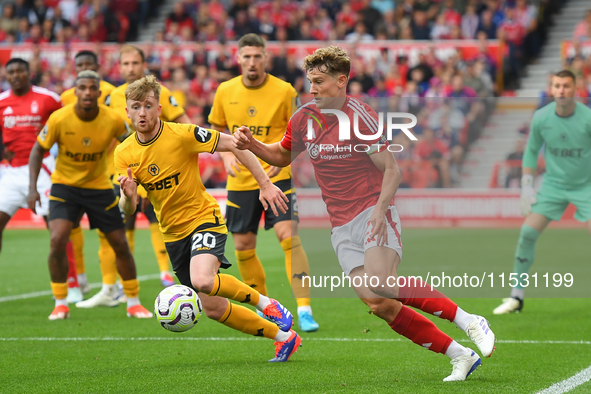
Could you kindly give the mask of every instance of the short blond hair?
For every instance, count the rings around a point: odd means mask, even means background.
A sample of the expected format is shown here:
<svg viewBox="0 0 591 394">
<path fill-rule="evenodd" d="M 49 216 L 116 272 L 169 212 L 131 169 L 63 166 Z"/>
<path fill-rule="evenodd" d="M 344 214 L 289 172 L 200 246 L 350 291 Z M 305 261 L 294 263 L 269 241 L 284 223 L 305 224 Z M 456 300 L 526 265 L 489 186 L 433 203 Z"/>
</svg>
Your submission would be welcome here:
<svg viewBox="0 0 591 394">
<path fill-rule="evenodd" d="M 128 44 L 126 44 L 121 48 L 119 58 L 119 62 L 121 62 L 121 56 L 124 54 L 130 53 L 134 53 L 134 52 L 139 54 L 142 60 L 142 62 L 146 62 L 145 55 L 142 49 L 136 46 Z"/>
<path fill-rule="evenodd" d="M 345 75 L 348 79 L 349 77 L 351 66 L 351 61 L 349 56 L 343 48 L 332 45 L 331 46 L 316 49 L 313 54 L 306 56 L 302 68 L 303 69 L 308 72 L 315 70 L 328 74 L 334 77 L 338 77 L 340 75 Z"/>
<path fill-rule="evenodd" d="M 125 95 L 126 101 L 131 100 L 137 101 L 141 101 L 145 100 L 149 93 L 153 91 L 155 99 L 159 101 L 161 90 L 161 85 L 153 75 L 148 75 L 130 84 L 125 91 Z"/>
</svg>

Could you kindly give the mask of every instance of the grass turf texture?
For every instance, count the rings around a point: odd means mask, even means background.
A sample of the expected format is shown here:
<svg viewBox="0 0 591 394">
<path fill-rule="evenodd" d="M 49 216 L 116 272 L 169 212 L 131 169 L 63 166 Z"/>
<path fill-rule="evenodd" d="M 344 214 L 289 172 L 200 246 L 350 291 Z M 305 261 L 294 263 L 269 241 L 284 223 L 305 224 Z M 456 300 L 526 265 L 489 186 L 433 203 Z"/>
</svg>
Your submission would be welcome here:
<svg viewBox="0 0 591 394">
<path fill-rule="evenodd" d="M 274 351 L 271 341 L 244 335 L 203 317 L 196 327 L 185 333 L 171 333 L 161 328 L 154 320 L 127 319 L 124 306 L 83 310 L 71 306 L 70 320 L 50 322 L 47 318 L 53 307 L 51 296 L 1 302 L 2 317 L 0 325 L 0 392 L 161 392 L 165 386 L 177 392 L 319 392 L 482 393 L 532 393 L 568 378 L 591 364 L 591 344 L 498 343 L 496 352 L 465 382 L 441 382 L 451 371 L 448 357 L 422 349 L 394 332 L 381 320 L 368 314 L 368 309 L 358 299 L 313 299 L 314 315 L 322 327 L 318 333 L 302 334 L 303 346 L 286 364 L 267 364 Z M 524 312 L 518 315 L 493 316 L 491 310 L 499 304 L 499 298 L 464 298 L 455 300 L 467 311 L 483 315 L 489 320 L 499 340 L 532 341 L 588 341 L 591 337 L 589 299 L 527 299 Z M 510 271 L 518 230 L 408 230 L 403 233 L 405 257 L 399 271 L 428 260 L 468 266 L 476 262 L 491 271 Z M 0 262 L 0 297 L 50 289 L 46 264 L 49 238 L 46 231 L 5 230 Z M 588 268 L 590 251 L 589 234 L 584 230 L 549 229 L 540 237 L 534 268 L 552 270 L 572 265 L 574 269 Z M 258 253 L 266 268 L 269 291 L 295 313 L 295 301 L 291 297 L 285 272 L 283 253 L 272 232 L 261 231 L 259 239 Z M 139 229 L 136 236 L 136 260 L 139 275 L 158 273 L 148 231 Z M 328 230 L 302 230 L 302 238 L 311 260 L 322 258 L 332 259 Z M 98 245 L 95 232 L 85 231 L 86 272 L 91 283 L 101 281 L 96 254 Z M 159 280 L 146 280 L 141 283 L 140 299 L 149 310 L 161 288 Z M 476 350 L 466 336 L 451 323 L 429 316 L 447 334 Z M 591 393 L 591 381 L 572 391 L 578 393 Z M 227 257 L 234 262 L 231 240 L 227 246 Z M 235 266 L 228 273 L 239 275 Z M 54 340 L 31 340 L 48 337 Z M 357 341 L 340 341 L 341 337 Z"/>
</svg>

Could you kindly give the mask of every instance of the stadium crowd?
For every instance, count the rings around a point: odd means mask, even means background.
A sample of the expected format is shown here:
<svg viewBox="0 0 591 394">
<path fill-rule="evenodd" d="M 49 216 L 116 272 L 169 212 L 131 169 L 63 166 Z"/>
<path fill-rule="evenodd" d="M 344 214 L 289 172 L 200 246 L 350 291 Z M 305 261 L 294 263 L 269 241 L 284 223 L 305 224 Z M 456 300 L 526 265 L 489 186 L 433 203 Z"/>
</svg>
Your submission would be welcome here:
<svg viewBox="0 0 591 394">
<path fill-rule="evenodd" d="M 502 66 L 506 87 L 516 87 L 522 63 L 537 54 L 545 34 L 545 24 L 558 2 L 547 0 L 536 6 L 525 0 L 471 0 L 467 2 L 450 0 L 407 0 L 398 2 L 359 0 L 344 2 L 333 0 L 315 1 L 183 0 L 175 3 L 173 11 L 167 18 L 164 31 L 158 32 L 155 41 L 169 41 L 171 57 L 165 57 L 150 44 L 145 47 L 149 72 L 157 76 L 172 92 L 179 103 L 196 124 L 206 124 L 217 86 L 241 72 L 225 42 L 250 32 L 284 43 L 303 40 L 349 40 L 353 63 L 349 94 L 379 101 L 378 106 L 386 110 L 417 111 L 419 123 L 412 131 L 421 138 L 417 144 L 397 135 L 394 142 L 405 146 L 404 152 L 397 154 L 404 174 L 403 187 L 449 187 L 458 184 L 465 150 L 477 136 L 488 115 L 491 104 L 487 99 L 501 93 L 496 82 L 498 61 L 489 51 L 489 39 L 502 38 L 508 43 Z M 95 51 L 101 54 L 101 42 L 113 41 L 122 42 L 134 36 L 139 21 L 146 21 L 153 6 L 150 1 L 129 0 L 113 2 L 106 0 L 85 0 L 79 4 L 71 0 L 19 0 L 5 5 L 0 23 L 5 42 L 33 42 L 33 55 L 30 60 L 33 83 L 60 93 L 74 85 L 74 67 L 70 60 L 56 66 L 43 56 L 38 43 L 90 41 L 97 42 Z M 356 53 L 356 47 L 372 40 L 400 40 L 459 39 L 477 39 L 478 56 L 463 60 L 459 53 L 444 61 L 437 59 L 434 46 L 413 64 L 407 57 L 383 48 L 379 57 L 370 61 Z M 267 71 L 293 84 L 304 100 L 308 89 L 307 82 L 296 58 L 284 49 L 274 56 L 269 56 Z M 118 68 L 118 60 L 115 56 L 101 56 L 100 76 L 116 86 L 122 83 Z M 205 173 L 207 186 L 223 186 L 225 175 L 222 164 L 214 157 Z M 190 58 L 181 55 L 179 48 L 184 42 L 195 42 L 195 48 Z M 220 49 L 212 56 L 203 44 L 208 41 L 220 41 Z M 110 27 L 109 19 L 122 17 L 129 22 Z M 313 178 L 304 174 L 301 186 L 313 185 Z M 3 73 L 0 78 L 2 90 L 8 89 Z M 108 34 L 96 33 L 95 24 Z"/>
</svg>

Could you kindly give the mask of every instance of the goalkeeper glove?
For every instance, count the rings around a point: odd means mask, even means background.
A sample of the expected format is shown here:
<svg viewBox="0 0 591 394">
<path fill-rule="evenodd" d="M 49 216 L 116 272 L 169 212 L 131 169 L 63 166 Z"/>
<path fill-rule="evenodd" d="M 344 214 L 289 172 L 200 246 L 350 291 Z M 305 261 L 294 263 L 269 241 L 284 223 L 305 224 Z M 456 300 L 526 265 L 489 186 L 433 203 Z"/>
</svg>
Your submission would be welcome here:
<svg viewBox="0 0 591 394">
<path fill-rule="evenodd" d="M 521 189 L 520 206 L 522 215 L 527 216 L 532 212 L 532 205 L 536 203 L 536 192 L 533 186 L 534 176 L 529 174 L 522 175 L 521 184 Z"/>
</svg>

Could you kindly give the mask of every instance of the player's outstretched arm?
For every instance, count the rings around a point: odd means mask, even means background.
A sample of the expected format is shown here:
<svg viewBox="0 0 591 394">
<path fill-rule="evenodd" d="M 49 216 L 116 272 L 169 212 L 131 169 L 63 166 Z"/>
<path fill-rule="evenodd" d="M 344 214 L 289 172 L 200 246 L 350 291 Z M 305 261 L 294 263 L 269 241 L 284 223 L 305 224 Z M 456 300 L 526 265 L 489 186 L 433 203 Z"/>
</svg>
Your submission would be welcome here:
<svg viewBox="0 0 591 394">
<path fill-rule="evenodd" d="M 259 185 L 260 189 L 260 201 L 266 211 L 270 206 L 274 214 L 278 216 L 277 207 L 283 213 L 287 213 L 287 207 L 288 197 L 277 187 L 273 185 L 254 154 L 247 150 L 239 150 L 234 146 L 232 137 L 228 135 L 220 133 L 220 138 L 216 150 L 222 152 L 232 152 L 236 157 L 251 173 Z M 239 130 L 243 128 L 246 129 L 243 125 Z"/>
<path fill-rule="evenodd" d="M 380 195 L 370 219 L 372 226 L 372 231 L 369 238 L 378 237 L 377 242 L 379 247 L 388 243 L 386 221 L 386 213 L 398 188 L 401 178 L 401 174 L 395 159 L 391 152 L 385 150 L 369 156 L 378 169 L 384 173 Z"/>
<path fill-rule="evenodd" d="M 134 180 L 132 174 L 131 169 L 127 167 L 127 176 L 119 176 L 118 181 L 120 184 L 120 198 L 119 205 L 122 211 L 127 215 L 132 215 L 136 210 L 138 203 L 139 198 L 137 192 L 137 185 Z"/>
<path fill-rule="evenodd" d="M 36 214 L 36 204 L 37 202 L 41 203 L 40 195 L 37 190 L 37 182 L 39 174 L 42 164 L 43 157 L 47 151 L 37 141 L 33 147 L 30 154 L 29 159 L 29 190 L 27 200 L 28 207 Z"/>
<path fill-rule="evenodd" d="M 280 167 L 286 167 L 292 162 L 292 154 L 293 153 L 283 148 L 279 142 L 271 144 L 265 144 L 253 137 L 249 128 L 242 126 L 232 135 L 233 144 L 236 149 L 241 150 L 249 150 L 264 161 L 273 166 Z"/>
</svg>

